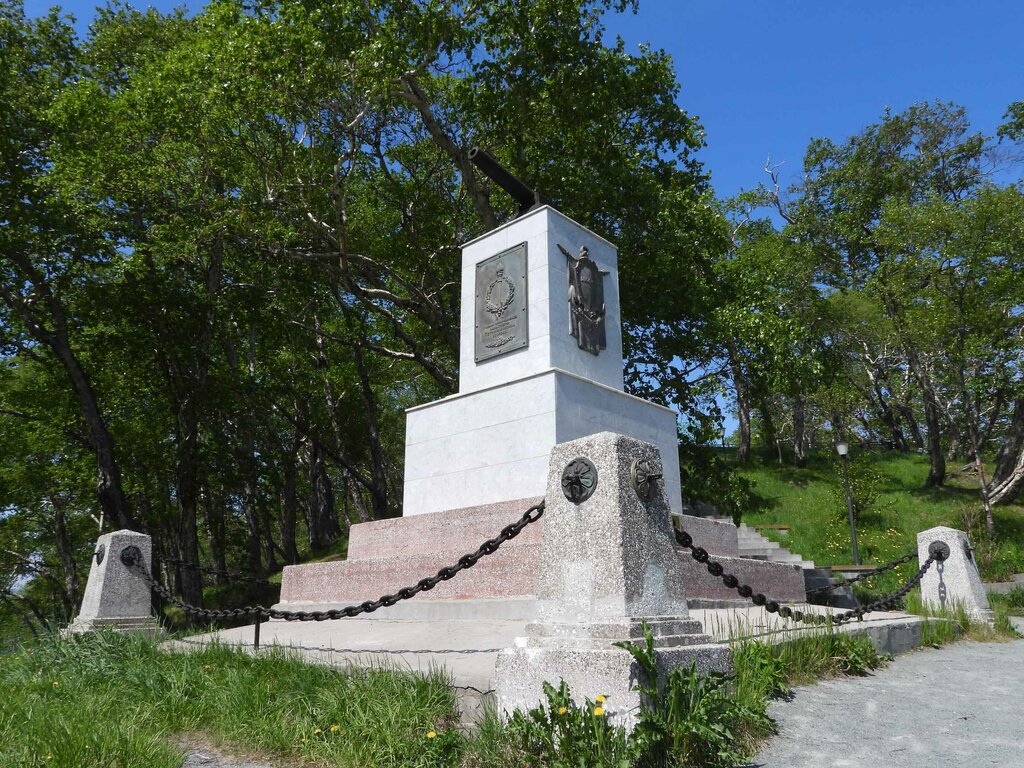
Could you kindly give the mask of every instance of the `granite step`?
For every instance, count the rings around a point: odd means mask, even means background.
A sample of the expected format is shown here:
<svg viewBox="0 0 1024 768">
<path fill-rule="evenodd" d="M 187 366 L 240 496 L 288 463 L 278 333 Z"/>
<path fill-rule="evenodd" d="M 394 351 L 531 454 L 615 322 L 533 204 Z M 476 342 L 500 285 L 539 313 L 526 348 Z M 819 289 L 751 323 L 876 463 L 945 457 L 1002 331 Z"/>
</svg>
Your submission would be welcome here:
<svg viewBox="0 0 1024 768">
<path fill-rule="evenodd" d="M 504 527 L 519 520 L 527 509 L 542 499 L 538 497 L 405 517 L 386 519 L 358 524 L 351 527 L 347 559 L 350 561 L 394 556 L 399 557 L 420 555 L 424 552 L 458 551 L 459 555 L 474 550 L 486 540 L 498 536 Z M 539 543 L 543 519 L 525 528 L 516 539 Z"/>
</svg>

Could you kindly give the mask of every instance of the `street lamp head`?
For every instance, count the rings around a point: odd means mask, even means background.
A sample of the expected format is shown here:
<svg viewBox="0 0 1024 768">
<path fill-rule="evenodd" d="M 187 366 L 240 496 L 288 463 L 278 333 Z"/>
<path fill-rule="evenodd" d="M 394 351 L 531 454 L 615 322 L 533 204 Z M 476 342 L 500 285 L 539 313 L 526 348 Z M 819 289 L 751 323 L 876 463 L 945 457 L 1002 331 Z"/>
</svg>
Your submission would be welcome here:
<svg viewBox="0 0 1024 768">
<path fill-rule="evenodd" d="M 847 456 L 849 449 L 849 443 L 845 441 L 841 441 L 836 444 L 836 450 L 840 456 Z"/>
</svg>

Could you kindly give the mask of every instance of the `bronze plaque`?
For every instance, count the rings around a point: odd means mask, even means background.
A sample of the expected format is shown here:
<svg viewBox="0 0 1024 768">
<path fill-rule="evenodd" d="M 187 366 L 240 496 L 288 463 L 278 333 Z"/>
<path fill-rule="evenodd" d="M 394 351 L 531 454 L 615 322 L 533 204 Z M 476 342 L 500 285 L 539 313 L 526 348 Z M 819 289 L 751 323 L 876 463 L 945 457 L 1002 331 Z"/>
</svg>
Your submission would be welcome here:
<svg viewBox="0 0 1024 768">
<path fill-rule="evenodd" d="M 475 299 L 475 360 L 478 362 L 528 346 L 527 243 L 522 243 L 476 264 Z"/>
</svg>

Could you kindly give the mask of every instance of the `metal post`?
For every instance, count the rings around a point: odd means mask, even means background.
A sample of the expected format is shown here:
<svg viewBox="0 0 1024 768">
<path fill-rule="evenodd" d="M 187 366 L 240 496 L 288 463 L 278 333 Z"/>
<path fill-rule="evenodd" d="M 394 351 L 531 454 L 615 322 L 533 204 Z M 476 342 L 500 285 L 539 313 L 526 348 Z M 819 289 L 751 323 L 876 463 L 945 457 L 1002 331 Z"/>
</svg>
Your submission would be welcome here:
<svg viewBox="0 0 1024 768">
<path fill-rule="evenodd" d="M 843 468 L 845 492 L 848 510 L 848 516 L 850 528 L 854 559 L 856 566 L 861 564 L 859 552 L 853 506 L 849 482 L 848 463 L 848 457 L 845 453 L 841 455 Z"/>
<path fill-rule="evenodd" d="M 257 614 L 255 619 L 254 628 L 254 650 L 258 650 L 260 645 L 260 635 L 261 625 L 263 618 L 261 614 Z"/>
</svg>

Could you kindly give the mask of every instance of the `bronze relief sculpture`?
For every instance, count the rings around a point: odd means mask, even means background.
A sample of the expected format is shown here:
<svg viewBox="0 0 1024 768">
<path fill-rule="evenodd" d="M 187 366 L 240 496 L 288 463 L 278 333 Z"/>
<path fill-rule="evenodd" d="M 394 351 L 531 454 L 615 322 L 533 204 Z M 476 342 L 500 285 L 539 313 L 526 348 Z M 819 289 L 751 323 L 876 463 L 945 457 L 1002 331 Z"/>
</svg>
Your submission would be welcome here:
<svg viewBox="0 0 1024 768">
<path fill-rule="evenodd" d="M 557 245 L 567 259 L 568 273 L 568 298 L 570 313 L 570 333 L 577 341 L 578 347 L 596 356 L 607 344 L 603 279 L 609 272 L 600 270 L 595 262 L 589 256 L 589 250 L 585 245 L 580 248 L 579 257 L 574 257 L 562 244 Z"/>
</svg>

